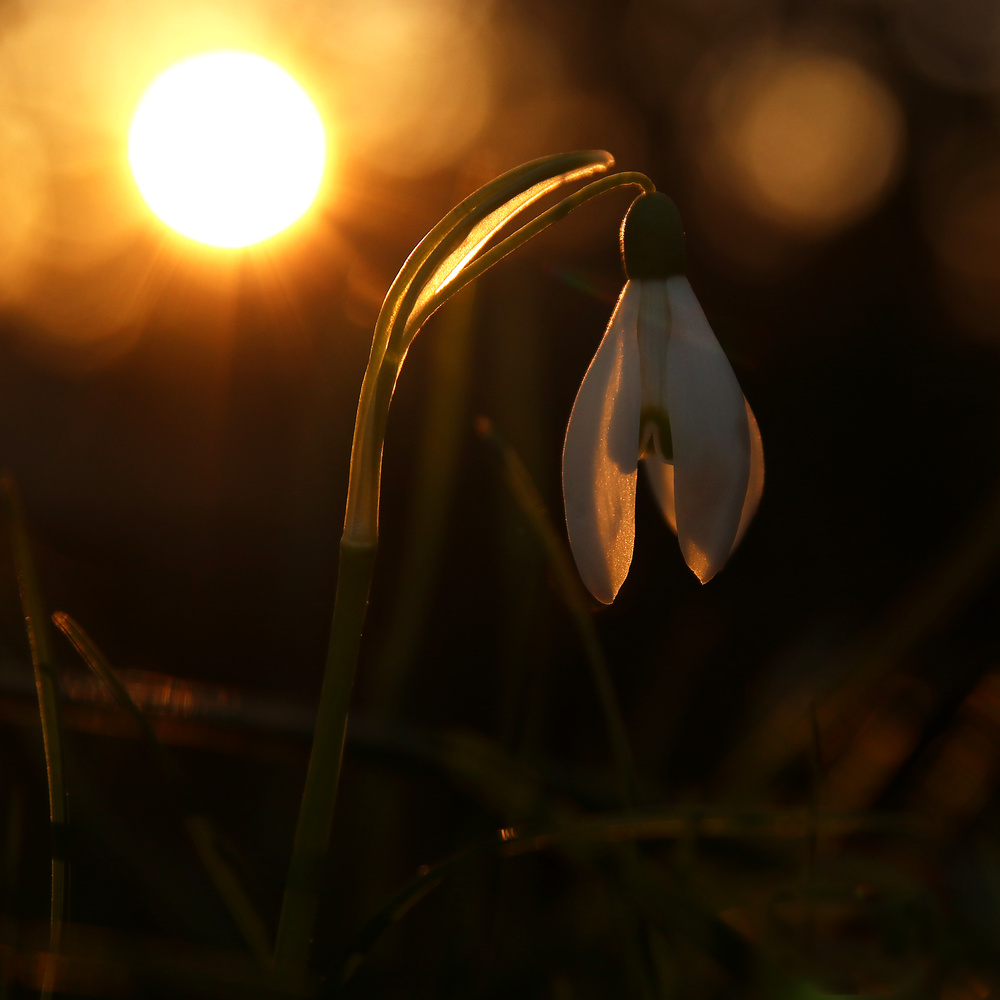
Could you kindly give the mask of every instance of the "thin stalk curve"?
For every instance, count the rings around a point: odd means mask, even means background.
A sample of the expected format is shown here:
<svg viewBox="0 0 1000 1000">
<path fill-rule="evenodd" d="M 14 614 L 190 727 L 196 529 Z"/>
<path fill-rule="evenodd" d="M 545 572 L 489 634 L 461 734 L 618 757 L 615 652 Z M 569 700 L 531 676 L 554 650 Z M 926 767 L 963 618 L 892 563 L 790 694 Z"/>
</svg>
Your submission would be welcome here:
<svg viewBox="0 0 1000 1000">
<path fill-rule="evenodd" d="M 275 975 L 291 984 L 305 981 L 340 775 L 349 706 L 378 545 L 378 514 L 382 453 L 391 397 L 410 343 L 428 317 L 460 288 L 538 233 L 596 195 L 623 185 L 636 185 L 647 191 L 655 189 L 643 174 L 619 173 L 591 183 L 484 252 L 483 248 L 515 216 L 562 185 L 603 172 L 614 163 L 611 155 L 599 150 L 550 156 L 518 167 L 478 189 L 436 225 L 407 259 L 389 290 L 376 323 L 371 352 L 362 385 L 353 438 L 346 511 L 330 637 L 314 737 L 278 927 L 274 957 Z"/>
</svg>

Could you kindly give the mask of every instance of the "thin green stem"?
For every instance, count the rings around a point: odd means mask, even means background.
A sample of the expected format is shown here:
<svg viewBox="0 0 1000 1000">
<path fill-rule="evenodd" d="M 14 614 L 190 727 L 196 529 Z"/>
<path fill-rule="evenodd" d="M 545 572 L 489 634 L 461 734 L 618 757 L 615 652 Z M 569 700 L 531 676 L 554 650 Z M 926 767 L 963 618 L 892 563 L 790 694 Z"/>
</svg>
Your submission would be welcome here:
<svg viewBox="0 0 1000 1000">
<path fill-rule="evenodd" d="M 306 973 L 321 888 L 324 861 L 326 856 L 339 780 L 351 693 L 376 556 L 377 544 L 358 547 L 346 541 L 341 541 L 337 588 L 325 674 L 318 708 L 315 732 L 278 929 L 274 961 L 275 971 L 281 976 L 300 978 Z"/>
<path fill-rule="evenodd" d="M 13 558 L 31 654 L 38 698 L 48 787 L 52 844 L 51 853 L 51 882 L 49 958 L 43 975 L 42 998 L 50 997 L 54 984 L 54 957 L 60 950 L 65 907 L 68 860 L 68 818 L 63 756 L 63 745 L 47 621 L 20 499 L 13 480 L 5 474 L 0 481 L 0 490 L 12 545 Z"/>
</svg>

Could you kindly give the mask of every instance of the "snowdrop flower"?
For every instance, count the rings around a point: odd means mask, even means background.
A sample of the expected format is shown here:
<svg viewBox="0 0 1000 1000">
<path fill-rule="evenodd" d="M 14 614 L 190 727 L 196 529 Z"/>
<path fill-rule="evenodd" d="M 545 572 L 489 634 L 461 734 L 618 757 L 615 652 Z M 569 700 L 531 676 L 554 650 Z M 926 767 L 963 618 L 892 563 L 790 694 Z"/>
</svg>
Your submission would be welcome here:
<svg viewBox="0 0 1000 1000">
<path fill-rule="evenodd" d="M 622 249 L 627 281 L 596 354 L 577 393 L 567 429 L 563 455 L 563 485 L 569 541 L 583 581 L 598 600 L 611 604 L 628 573 L 633 551 L 637 468 L 641 460 L 661 512 L 677 535 L 685 561 L 703 584 L 718 572 L 738 544 L 757 507 L 763 486 L 763 450 L 756 420 L 684 274 L 684 236 L 674 202 L 661 193 L 641 195 L 630 208 L 622 225 Z"/>
</svg>

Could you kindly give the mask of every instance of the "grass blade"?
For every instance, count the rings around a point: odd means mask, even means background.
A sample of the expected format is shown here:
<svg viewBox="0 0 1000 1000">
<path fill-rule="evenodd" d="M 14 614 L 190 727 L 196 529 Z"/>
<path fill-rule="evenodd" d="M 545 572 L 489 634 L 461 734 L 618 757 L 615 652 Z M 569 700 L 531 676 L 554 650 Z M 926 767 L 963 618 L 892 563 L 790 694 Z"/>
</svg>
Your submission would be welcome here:
<svg viewBox="0 0 1000 1000">
<path fill-rule="evenodd" d="M 577 628 L 605 719 L 609 740 L 619 775 L 623 799 L 626 804 L 634 804 L 637 799 L 637 785 L 634 762 L 620 706 L 600 640 L 590 614 L 588 601 L 571 558 L 525 466 L 516 453 L 499 437 L 488 418 L 480 417 L 477 421 L 477 431 L 492 447 L 501 465 L 508 487 L 541 547 L 549 565 L 557 592 L 570 613 Z"/>
<path fill-rule="evenodd" d="M 411 880 L 403 886 L 389 902 L 370 917 L 349 939 L 333 970 L 326 978 L 326 985 L 320 994 L 320 1000 L 337 996 L 342 986 L 352 977 L 387 930 L 432 891 L 453 871 L 477 855 L 496 848 L 492 840 L 484 847 L 467 849 L 457 856 L 431 866 L 422 866 Z"/>
<path fill-rule="evenodd" d="M 117 703 L 131 715 L 152 750 L 165 780 L 174 790 L 177 800 L 184 805 L 184 823 L 200 861 L 251 951 L 266 965 L 270 964 L 271 949 L 266 928 L 262 919 L 234 870 L 218 851 L 218 835 L 211 820 L 197 809 L 184 781 L 182 772 L 174 757 L 158 739 L 154 730 L 98 647 L 80 625 L 64 612 L 57 612 L 52 619 L 92 671 L 108 688 Z"/>
<path fill-rule="evenodd" d="M 22 507 L 14 482 L 8 474 L 0 478 L 0 496 L 11 542 L 13 559 L 36 683 L 47 775 L 52 843 L 49 953 L 59 953 L 65 912 L 68 868 L 68 821 L 63 754 L 63 746 L 47 622 Z M 54 965 L 49 961 L 43 978 L 42 997 L 52 996 Z"/>
</svg>

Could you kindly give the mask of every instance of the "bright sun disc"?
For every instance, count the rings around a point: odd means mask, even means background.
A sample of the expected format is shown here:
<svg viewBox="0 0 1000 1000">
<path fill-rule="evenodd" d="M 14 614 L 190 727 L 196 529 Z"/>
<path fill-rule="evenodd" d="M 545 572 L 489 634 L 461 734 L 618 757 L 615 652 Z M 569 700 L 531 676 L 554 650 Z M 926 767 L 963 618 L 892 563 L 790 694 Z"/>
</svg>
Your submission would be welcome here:
<svg viewBox="0 0 1000 1000">
<path fill-rule="evenodd" d="M 321 119 L 308 96 L 289 74 L 268 59 L 247 52 L 221 51 L 194 56 L 167 69 L 147 88 L 132 119 L 127 154 L 137 186 L 152 211 L 171 228 L 196 241 L 218 247 L 244 247 L 269 238 L 298 220 L 312 204 L 322 182 L 327 145 Z"/>
</svg>

